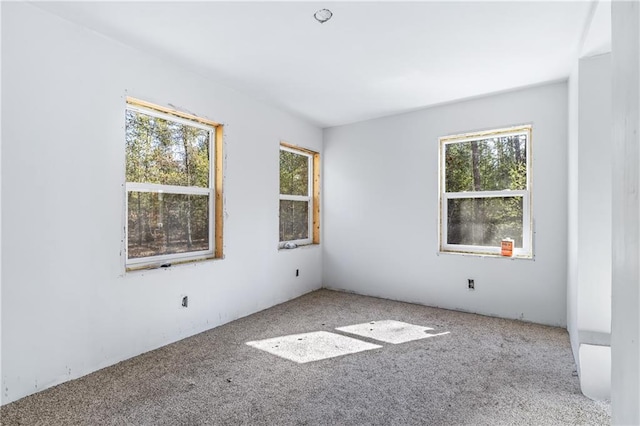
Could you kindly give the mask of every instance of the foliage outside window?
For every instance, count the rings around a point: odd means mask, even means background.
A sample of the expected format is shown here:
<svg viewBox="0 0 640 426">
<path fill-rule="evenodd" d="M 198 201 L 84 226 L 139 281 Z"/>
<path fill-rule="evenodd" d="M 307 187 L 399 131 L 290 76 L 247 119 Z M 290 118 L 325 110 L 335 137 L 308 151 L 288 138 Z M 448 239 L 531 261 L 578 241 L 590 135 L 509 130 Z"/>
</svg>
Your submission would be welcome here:
<svg viewBox="0 0 640 426">
<path fill-rule="evenodd" d="M 440 250 L 446 252 L 460 252 L 486 254 L 500 254 L 501 241 L 506 238 L 514 239 L 514 257 L 532 257 L 531 196 L 531 126 L 522 126 L 479 133 L 453 136 L 440 138 L 441 184 L 440 195 Z"/>
<path fill-rule="evenodd" d="M 214 207 L 215 203 L 214 184 L 215 176 L 212 165 L 213 154 L 215 149 L 216 126 L 132 103 L 128 103 L 126 110 L 126 236 L 127 246 L 126 264 L 129 268 L 214 257 L 215 245 Z"/>
<path fill-rule="evenodd" d="M 279 239 L 281 248 L 287 243 L 292 243 L 297 245 L 319 243 L 318 228 L 318 214 L 319 210 L 318 201 L 318 172 L 317 168 L 318 154 L 313 152 L 292 147 L 283 144 L 280 148 L 280 196 L 279 219 Z"/>
</svg>

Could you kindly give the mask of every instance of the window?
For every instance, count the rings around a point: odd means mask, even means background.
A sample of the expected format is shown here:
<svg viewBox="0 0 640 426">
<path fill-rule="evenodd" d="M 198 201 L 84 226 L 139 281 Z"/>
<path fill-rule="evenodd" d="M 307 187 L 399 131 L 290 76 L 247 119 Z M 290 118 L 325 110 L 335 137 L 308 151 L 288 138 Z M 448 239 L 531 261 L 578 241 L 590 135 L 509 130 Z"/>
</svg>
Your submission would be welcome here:
<svg viewBox="0 0 640 426">
<path fill-rule="evenodd" d="M 280 196 L 279 235 L 280 247 L 288 247 L 305 244 L 319 244 L 319 154 L 314 152 L 284 144 L 280 145 Z"/>
<path fill-rule="evenodd" d="M 514 239 L 513 257 L 532 257 L 531 194 L 531 126 L 523 126 L 486 132 L 445 137 L 440 139 L 440 250 L 444 252 L 458 252 L 500 255 L 501 240 L 508 238 Z"/>
<path fill-rule="evenodd" d="M 222 127 L 215 123 L 193 116 L 128 98 L 125 116 L 126 154 L 126 265 L 128 269 L 215 257 L 222 257 L 222 205 L 221 145 Z"/>
</svg>

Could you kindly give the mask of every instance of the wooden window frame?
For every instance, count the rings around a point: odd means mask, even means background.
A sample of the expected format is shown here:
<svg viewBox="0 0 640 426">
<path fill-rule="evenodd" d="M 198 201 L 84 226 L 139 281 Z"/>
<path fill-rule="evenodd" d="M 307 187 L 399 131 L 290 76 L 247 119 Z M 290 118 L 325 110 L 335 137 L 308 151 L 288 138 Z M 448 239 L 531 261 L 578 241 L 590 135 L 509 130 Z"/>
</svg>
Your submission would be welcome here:
<svg viewBox="0 0 640 426">
<path fill-rule="evenodd" d="M 309 183 L 310 193 L 306 196 L 294 196 L 282 194 L 278 195 L 280 200 L 297 200 L 308 201 L 310 205 L 309 224 L 310 234 L 309 238 L 303 240 L 285 241 L 279 241 L 279 248 L 283 248 L 286 243 L 293 243 L 299 245 L 320 244 L 320 154 L 314 151 L 284 142 L 280 142 L 279 149 L 289 151 L 309 158 Z"/>
<path fill-rule="evenodd" d="M 208 130 L 210 134 L 209 141 L 209 187 L 186 187 L 145 183 L 127 182 L 125 175 L 124 192 L 124 221 L 125 267 L 127 271 L 152 268 L 165 264 L 173 264 L 223 258 L 223 125 L 219 123 L 200 117 L 131 97 L 126 97 L 126 109 Z M 209 195 L 209 249 L 205 251 L 152 256 L 151 257 L 128 259 L 128 195 L 129 191 L 144 192 L 158 192 L 184 194 Z"/>
<path fill-rule="evenodd" d="M 479 246 L 447 243 L 448 219 L 448 199 L 454 199 L 506 197 L 521 197 L 523 204 L 523 241 L 522 248 L 513 248 L 513 258 L 533 259 L 533 228 L 532 205 L 532 162 L 531 157 L 532 135 L 532 125 L 527 125 L 517 126 L 486 131 L 469 133 L 447 136 L 439 138 L 439 252 L 444 253 L 456 253 L 480 255 L 500 256 L 501 246 Z M 527 171 L 526 190 L 472 191 L 446 193 L 446 177 L 445 146 L 449 144 L 476 141 L 497 137 L 504 137 L 526 133 L 527 137 L 525 150 Z"/>
</svg>

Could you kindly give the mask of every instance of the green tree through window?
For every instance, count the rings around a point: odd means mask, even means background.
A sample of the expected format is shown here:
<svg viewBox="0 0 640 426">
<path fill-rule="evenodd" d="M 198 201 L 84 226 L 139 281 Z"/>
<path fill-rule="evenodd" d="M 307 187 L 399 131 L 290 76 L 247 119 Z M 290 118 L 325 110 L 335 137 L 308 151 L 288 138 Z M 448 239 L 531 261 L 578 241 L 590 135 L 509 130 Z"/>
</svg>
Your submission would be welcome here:
<svg viewBox="0 0 640 426">
<path fill-rule="evenodd" d="M 531 255 L 530 198 L 530 126 L 500 130 L 485 133 L 441 138 L 441 174 L 441 250 L 486 253 L 498 253 L 502 239 L 510 238 L 515 241 L 516 255 L 527 257 Z"/>
<path fill-rule="evenodd" d="M 132 265 L 167 261 L 173 259 L 183 259 L 195 255 L 212 254 L 212 217 L 211 154 L 214 128 L 159 112 L 129 105 L 126 111 L 126 172 L 127 194 L 127 264 Z"/>
<path fill-rule="evenodd" d="M 313 186 L 312 180 L 313 174 L 313 154 L 285 147 L 280 147 L 280 194 L 279 225 L 279 239 L 280 243 L 291 242 L 298 244 L 307 244 L 312 242 L 312 228 L 313 196 L 312 192 Z"/>
</svg>

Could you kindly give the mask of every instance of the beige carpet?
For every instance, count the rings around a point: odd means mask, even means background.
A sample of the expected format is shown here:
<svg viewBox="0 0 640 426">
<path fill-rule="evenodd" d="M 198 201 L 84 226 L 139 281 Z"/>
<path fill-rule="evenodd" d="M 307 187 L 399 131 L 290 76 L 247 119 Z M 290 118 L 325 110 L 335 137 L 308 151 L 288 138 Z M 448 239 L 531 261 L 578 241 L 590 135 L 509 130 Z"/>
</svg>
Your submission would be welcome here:
<svg viewBox="0 0 640 426">
<path fill-rule="evenodd" d="M 566 330 L 330 291 L 321 290 L 132 359 L 4 406 L 0 410 L 3 425 L 129 425 L 282 424 L 479 425 L 501 425 L 610 424 L 609 405 L 591 401 L 581 394 Z M 324 343 L 335 341 L 328 333 L 349 337 L 371 345 L 354 345 L 365 349 L 337 356 L 334 350 L 322 352 L 332 357 L 307 362 L 308 357 L 296 362 L 277 355 L 281 341 L 305 356 L 315 349 L 302 346 L 307 333 L 321 336 Z M 386 339 L 393 343 L 398 323 L 407 323 L 403 330 L 412 334 L 414 340 L 401 339 L 395 344 L 367 337 L 391 333 Z M 271 346 L 268 352 L 246 343 L 264 340 Z M 380 322 L 382 330 L 362 326 L 371 322 Z M 358 330 L 360 336 L 335 329 Z M 301 334 L 287 340 L 279 338 Z M 419 331 L 429 335 L 423 339 Z"/>
</svg>

